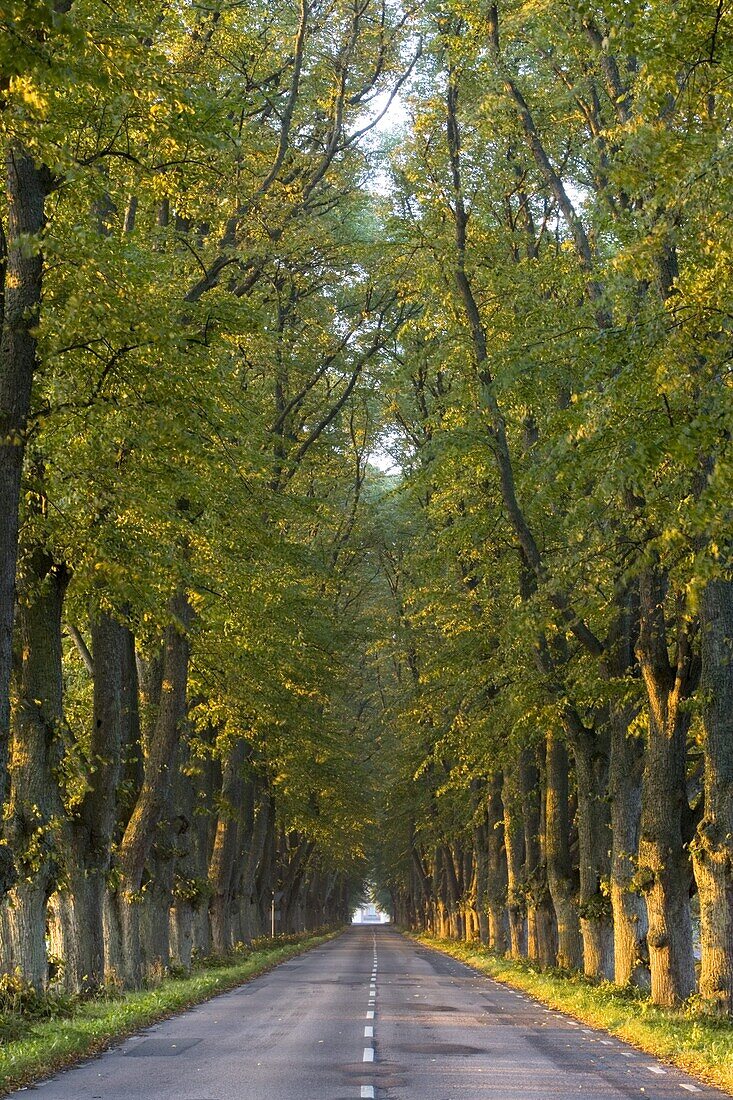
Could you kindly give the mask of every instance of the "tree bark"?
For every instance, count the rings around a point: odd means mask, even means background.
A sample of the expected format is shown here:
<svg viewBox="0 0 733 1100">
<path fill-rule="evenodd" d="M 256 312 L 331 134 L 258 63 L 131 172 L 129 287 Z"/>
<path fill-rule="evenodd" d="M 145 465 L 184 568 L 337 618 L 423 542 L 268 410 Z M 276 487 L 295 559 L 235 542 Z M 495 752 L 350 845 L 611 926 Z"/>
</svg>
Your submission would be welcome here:
<svg viewBox="0 0 733 1100">
<path fill-rule="evenodd" d="M 557 921 L 557 965 L 568 970 L 581 969 L 583 961 L 583 944 L 581 936 L 577 901 L 578 885 L 573 870 L 570 854 L 570 828 L 568 798 L 568 782 L 569 762 L 565 745 L 554 733 L 548 733 L 546 747 L 546 846 L 548 883 Z"/>
<path fill-rule="evenodd" d="M 544 968 L 555 964 L 555 938 L 552 907 L 548 889 L 543 847 L 542 823 L 544 802 L 540 772 L 535 762 L 535 750 L 523 749 L 520 756 L 520 779 L 524 828 L 525 856 L 523 871 L 523 883 L 526 896 L 527 912 L 527 957 Z"/>
<path fill-rule="evenodd" d="M 610 827 L 610 809 L 608 799 L 608 774 L 609 754 L 608 731 L 603 729 L 599 731 L 582 730 L 575 735 L 572 746 L 577 780 L 580 889 L 579 906 L 583 944 L 584 974 L 593 979 L 613 978 L 613 933 L 609 892 L 611 838 Z"/>
<path fill-rule="evenodd" d="M 686 789 L 686 744 L 689 716 L 682 704 L 688 695 L 692 676 L 692 656 L 687 624 L 678 623 L 675 665 L 670 664 L 664 609 L 667 580 L 657 568 L 649 568 L 642 574 L 640 586 L 640 628 L 637 652 L 647 692 L 649 711 L 648 739 L 644 774 L 639 852 L 639 877 L 646 897 L 649 926 L 647 939 L 649 948 L 652 1000 L 658 1004 L 674 1006 L 694 992 L 695 979 L 689 895 L 691 877 L 689 858 L 684 848 L 683 819 L 689 811 Z"/>
<path fill-rule="evenodd" d="M 639 841 L 644 750 L 640 739 L 629 735 L 630 715 L 626 707 L 612 706 L 610 713 L 611 739 L 609 774 L 609 790 L 611 813 L 612 847 L 610 884 L 614 939 L 614 982 L 622 987 L 629 984 L 645 989 L 649 987 L 650 981 L 648 962 L 646 905 L 637 881 L 637 857 Z"/>
<path fill-rule="evenodd" d="M 55 773 L 63 753 L 59 727 L 63 719 L 62 700 L 63 696 L 61 618 L 68 577 L 66 569 L 53 562 L 43 549 L 33 548 L 25 555 L 21 564 L 21 591 L 17 615 L 17 629 L 20 655 L 17 683 L 17 701 L 13 715 L 13 739 L 10 765 L 11 787 L 6 838 L 13 851 L 20 877 L 10 892 L 6 919 L 14 965 L 19 968 L 24 978 L 40 990 L 47 981 L 47 959 L 45 938 L 47 901 L 55 886 L 63 854 L 64 810 Z"/>
<path fill-rule="evenodd" d="M 126 712 L 126 658 L 129 630 L 105 612 L 95 615 L 92 627 L 94 697 L 87 766 L 87 790 L 69 828 L 69 846 L 66 888 L 53 898 L 60 930 L 60 953 L 65 960 L 64 978 L 66 987 L 73 992 L 89 991 L 99 986 L 104 980 L 105 953 L 104 944 L 104 901 L 117 813 L 117 791 L 121 776 L 122 747 L 126 738 L 129 716 Z"/>
<path fill-rule="evenodd" d="M 701 652 L 701 695 L 704 735 L 705 781 L 705 811 L 692 846 L 695 875 L 699 893 L 701 928 L 701 950 L 700 994 L 711 1008 L 722 1015 L 733 1015 L 733 581 L 715 578 L 705 585 L 700 598 Z"/>
<path fill-rule="evenodd" d="M 505 771 L 502 789 L 502 799 L 504 810 L 504 831 L 507 865 L 507 906 L 511 957 L 517 959 L 521 958 L 527 954 L 527 942 L 525 916 L 525 900 L 522 888 L 522 870 L 524 862 L 524 835 L 521 819 L 519 794 Z"/>
<path fill-rule="evenodd" d="M 253 787 L 254 819 L 247 839 L 242 864 L 242 880 L 239 892 L 241 899 L 240 903 L 242 911 L 241 924 L 242 939 L 245 943 L 251 941 L 260 931 L 259 899 L 257 895 L 257 877 L 265 853 L 271 814 L 273 809 L 272 798 L 261 782 L 255 780 Z"/>
<path fill-rule="evenodd" d="M 8 791 L 8 766 L 10 727 L 10 688 L 13 658 L 13 632 L 18 544 L 20 491 L 32 385 L 37 363 L 36 332 L 41 302 L 43 267 L 40 238 L 45 226 L 45 201 L 50 185 L 50 175 L 45 167 L 37 168 L 31 155 L 15 142 L 8 150 L 6 164 L 7 234 L 0 228 L 0 271 L 3 276 L 0 321 L 0 518 L 0 704 L 0 811 L 4 807 Z M 6 892 L 14 880 L 10 849 L 0 846 L 0 892 Z"/>
<path fill-rule="evenodd" d="M 172 600 L 170 606 L 171 621 L 165 631 L 161 696 L 156 719 L 147 740 L 143 782 L 120 845 L 118 860 L 119 868 L 119 885 L 116 892 L 115 904 L 118 911 L 117 926 L 121 940 L 120 960 L 125 984 L 139 986 L 142 976 L 140 933 L 140 919 L 141 889 L 146 863 L 156 836 L 156 831 L 168 801 L 179 740 L 186 711 L 186 698 L 188 667 L 188 641 L 186 633 L 190 618 L 190 609 L 184 593 L 180 591 Z"/>
<path fill-rule="evenodd" d="M 476 908 L 478 931 L 478 938 L 483 945 L 489 944 L 488 889 L 488 836 L 487 813 L 482 808 L 480 822 L 474 825 L 473 836 L 475 866 L 476 870 Z"/>
<path fill-rule="evenodd" d="M 240 739 L 228 752 L 222 771 L 222 783 L 219 804 L 219 815 L 209 871 L 209 880 L 211 888 L 210 913 L 212 947 L 215 954 L 224 955 L 230 952 L 233 944 L 232 927 L 232 909 L 234 890 L 234 877 L 244 806 L 245 785 L 244 772 L 247 750 L 245 742 Z"/>
<path fill-rule="evenodd" d="M 488 941 L 490 949 L 499 954 L 505 955 L 507 948 L 506 910 L 507 902 L 507 855 L 504 842 L 504 810 L 502 800 L 502 776 L 500 772 L 490 778 L 488 786 L 487 813 L 487 871 Z"/>
</svg>

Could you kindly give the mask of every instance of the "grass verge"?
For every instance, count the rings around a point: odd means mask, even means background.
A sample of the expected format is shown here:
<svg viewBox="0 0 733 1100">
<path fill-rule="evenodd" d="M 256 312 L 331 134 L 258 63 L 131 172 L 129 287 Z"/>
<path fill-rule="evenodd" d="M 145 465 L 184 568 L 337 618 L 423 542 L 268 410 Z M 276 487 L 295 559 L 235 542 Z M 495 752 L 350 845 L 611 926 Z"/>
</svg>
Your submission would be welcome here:
<svg viewBox="0 0 733 1100">
<path fill-rule="evenodd" d="M 733 1022 L 704 1014 L 693 1001 L 679 1010 L 661 1009 L 637 991 L 621 989 L 609 983 L 594 984 L 580 975 L 554 971 L 538 971 L 529 964 L 496 956 L 480 945 L 441 940 L 427 935 L 410 937 L 421 943 L 451 956 L 498 981 L 526 992 L 543 1003 L 613 1035 L 722 1089 L 733 1095 Z"/>
<path fill-rule="evenodd" d="M 139 1030 L 251 980 L 281 963 L 337 936 L 340 932 L 329 932 L 284 943 L 270 942 L 213 966 L 210 960 L 196 968 L 190 976 L 165 979 L 153 987 L 112 996 L 106 995 L 87 1001 L 66 1002 L 67 1007 L 53 1012 L 46 1018 L 31 1018 L 15 1015 L 1 1019 L 5 1034 L 12 1038 L 0 1041 L 0 1096 L 99 1052 Z"/>
</svg>

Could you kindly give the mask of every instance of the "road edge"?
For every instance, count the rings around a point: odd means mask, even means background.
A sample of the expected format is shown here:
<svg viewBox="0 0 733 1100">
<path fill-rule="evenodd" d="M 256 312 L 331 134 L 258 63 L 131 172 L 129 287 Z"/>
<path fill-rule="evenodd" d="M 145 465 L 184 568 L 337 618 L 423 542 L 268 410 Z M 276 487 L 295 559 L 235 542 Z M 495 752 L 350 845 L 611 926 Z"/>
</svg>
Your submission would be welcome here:
<svg viewBox="0 0 733 1100">
<path fill-rule="evenodd" d="M 124 1023 L 99 1032 L 84 1037 L 84 1021 L 93 1022 L 94 1009 L 104 1006 L 104 1001 L 87 1001 L 69 1016 L 41 1021 L 36 1025 L 29 1025 L 29 1035 L 0 1044 L 0 1099 L 20 1089 L 46 1081 L 60 1072 L 99 1056 L 131 1037 L 159 1023 L 183 1014 L 192 1008 L 249 983 L 288 961 L 336 939 L 345 933 L 346 927 L 328 933 L 316 934 L 298 943 L 281 945 L 266 951 L 255 952 L 247 959 L 219 967 L 201 967 L 185 978 L 166 978 L 153 989 L 128 992 L 118 999 L 108 1002 L 110 1019 L 114 1017 L 115 1011 L 125 1007 L 132 1010 Z M 175 1003 L 159 1007 L 145 1003 L 146 998 L 157 995 L 173 995 Z M 76 1044 L 73 1049 L 59 1048 L 56 1030 L 63 1034 L 65 1028 L 69 1043 L 76 1030 Z M 14 1049 L 30 1045 L 31 1049 L 26 1053 L 19 1050 L 13 1065 Z M 141 1002 L 136 1013 L 133 1006 L 136 1000 Z"/>
<path fill-rule="evenodd" d="M 536 970 L 527 964 L 493 955 L 479 944 L 456 943 L 400 929 L 406 938 L 428 949 L 453 958 L 501 985 L 522 991 L 541 1003 L 600 1032 L 611 1035 L 639 1051 L 664 1061 L 700 1081 L 733 1096 L 733 1021 L 726 1023 L 712 1017 L 660 1008 L 643 999 L 624 998 L 623 992 L 609 983 L 595 984 L 581 975 L 566 977 Z M 691 1046 L 684 1048 L 685 1038 L 699 1037 L 701 1033 L 728 1034 L 727 1066 L 715 1063 L 719 1056 L 713 1051 L 707 1054 Z M 594 1011 L 584 1010 L 579 1000 L 590 992 L 600 1003 Z M 662 1023 L 674 1031 L 674 1036 L 662 1033 Z M 602 1020 L 603 1011 L 616 1019 Z"/>
</svg>

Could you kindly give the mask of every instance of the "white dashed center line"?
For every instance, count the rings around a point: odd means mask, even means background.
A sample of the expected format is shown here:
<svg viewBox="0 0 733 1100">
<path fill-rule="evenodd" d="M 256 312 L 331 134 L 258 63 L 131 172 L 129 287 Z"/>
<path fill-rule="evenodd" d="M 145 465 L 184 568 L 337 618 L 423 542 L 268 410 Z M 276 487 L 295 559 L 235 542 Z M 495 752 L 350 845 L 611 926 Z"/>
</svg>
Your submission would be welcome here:
<svg viewBox="0 0 733 1100">
<path fill-rule="evenodd" d="M 376 935 L 373 936 L 373 966 L 370 978 L 368 1008 L 366 1015 L 366 1020 L 374 1020 L 375 1016 L 374 1005 L 375 1007 L 377 973 L 378 967 L 378 957 Z M 371 1046 L 363 1048 L 363 1063 L 375 1062 L 375 1049 Z M 375 1098 L 375 1087 L 371 1085 L 361 1085 L 361 1098 Z M 374 1025 L 364 1025 L 364 1039 L 374 1039 Z"/>
<path fill-rule="evenodd" d="M 696 1086 L 691 1084 L 681 1083 L 681 1088 L 689 1092 L 698 1092 L 702 1091 Z"/>
<path fill-rule="evenodd" d="M 646 1067 L 649 1071 L 655 1074 L 659 1075 L 663 1075 L 667 1072 L 660 1067 L 650 1065 Z"/>
</svg>

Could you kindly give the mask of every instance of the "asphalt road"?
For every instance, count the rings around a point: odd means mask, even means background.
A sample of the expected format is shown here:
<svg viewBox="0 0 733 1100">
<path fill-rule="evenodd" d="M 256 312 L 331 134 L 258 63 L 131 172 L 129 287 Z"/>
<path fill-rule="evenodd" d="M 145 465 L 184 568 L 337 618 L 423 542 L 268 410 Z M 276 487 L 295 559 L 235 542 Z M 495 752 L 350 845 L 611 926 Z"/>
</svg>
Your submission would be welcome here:
<svg viewBox="0 0 733 1100">
<path fill-rule="evenodd" d="M 141 1033 L 102 1056 L 35 1086 L 44 1100 L 348 1100 L 370 1097 L 386 1100 L 540 1100 L 580 1096 L 588 1100 L 618 1100 L 631 1097 L 661 1100 L 697 1095 L 701 1099 L 726 1096 L 650 1057 L 487 979 L 454 960 L 414 944 L 387 927 L 359 927 L 239 988 Z"/>
</svg>

